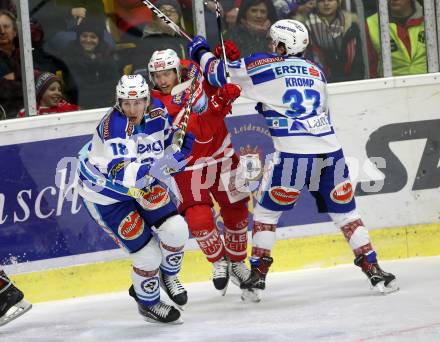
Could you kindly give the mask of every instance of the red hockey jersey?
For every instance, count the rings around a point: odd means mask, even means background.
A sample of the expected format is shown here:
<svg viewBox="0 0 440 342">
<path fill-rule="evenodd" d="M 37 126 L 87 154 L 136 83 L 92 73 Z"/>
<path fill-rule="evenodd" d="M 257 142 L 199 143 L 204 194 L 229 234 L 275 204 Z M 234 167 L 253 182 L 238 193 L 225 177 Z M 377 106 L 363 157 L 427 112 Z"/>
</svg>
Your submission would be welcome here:
<svg viewBox="0 0 440 342">
<path fill-rule="evenodd" d="M 223 117 L 211 113 L 207 105 L 205 111 L 200 114 L 192 111 L 188 120 L 187 131 L 195 135 L 196 140 L 193 145 L 192 156 L 185 170 L 192 170 L 216 163 L 232 156 L 234 152 L 232 147 L 230 135 L 228 131 Z M 174 125 L 178 126 L 182 120 L 186 99 L 183 92 L 176 95 L 166 95 L 155 89 L 151 89 L 151 96 L 162 101 L 166 107 L 170 115 L 174 120 Z M 196 88 L 194 103 L 203 96 L 203 92 L 207 95 L 208 101 L 217 88 L 210 85 L 202 79 L 202 86 L 198 85 Z M 181 61 L 182 68 L 188 68 L 188 61 Z"/>
</svg>

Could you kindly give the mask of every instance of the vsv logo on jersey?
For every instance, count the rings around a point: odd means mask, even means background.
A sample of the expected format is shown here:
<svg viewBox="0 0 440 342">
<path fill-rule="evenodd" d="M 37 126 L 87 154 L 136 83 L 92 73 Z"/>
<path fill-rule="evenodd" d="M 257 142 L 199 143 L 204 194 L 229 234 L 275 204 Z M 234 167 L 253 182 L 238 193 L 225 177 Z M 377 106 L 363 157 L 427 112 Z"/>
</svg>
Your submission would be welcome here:
<svg viewBox="0 0 440 342">
<path fill-rule="evenodd" d="M 126 240 L 134 240 L 142 234 L 144 230 L 144 221 L 137 212 L 131 211 L 128 215 L 120 224 L 118 228 L 118 232 L 121 237 Z"/>
<path fill-rule="evenodd" d="M 183 257 L 183 253 L 180 252 L 180 253 L 171 254 L 166 257 L 166 262 L 167 260 L 168 264 L 174 267 L 176 267 L 180 265 Z"/>
<path fill-rule="evenodd" d="M 144 292 L 151 295 L 152 294 L 159 290 L 159 281 L 158 277 L 154 277 L 154 278 L 144 280 L 141 284 L 141 287 Z"/>
<path fill-rule="evenodd" d="M 150 144 L 147 144 L 139 143 L 137 148 L 137 152 L 141 154 L 146 152 L 150 152 L 152 151 L 156 153 L 162 152 L 163 150 L 163 146 L 162 141 L 158 140 Z"/>
<path fill-rule="evenodd" d="M 340 204 L 345 204 L 350 202 L 353 198 L 353 188 L 350 180 L 347 180 L 342 183 L 339 184 L 331 191 L 330 196 L 333 201 Z"/>
</svg>

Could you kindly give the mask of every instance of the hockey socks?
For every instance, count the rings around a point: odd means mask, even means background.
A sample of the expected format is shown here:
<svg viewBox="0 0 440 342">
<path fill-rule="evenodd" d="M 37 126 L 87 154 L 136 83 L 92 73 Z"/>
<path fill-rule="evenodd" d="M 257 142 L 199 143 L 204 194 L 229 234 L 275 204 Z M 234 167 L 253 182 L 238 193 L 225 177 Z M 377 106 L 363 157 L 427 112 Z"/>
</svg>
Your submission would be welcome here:
<svg viewBox="0 0 440 342">
<path fill-rule="evenodd" d="M 213 215 L 211 207 L 207 205 L 196 205 L 189 208 L 185 211 L 185 217 L 188 223 L 188 226 L 192 234 L 196 240 L 200 248 L 210 263 L 213 263 L 221 259 L 225 254 L 225 248 L 217 228 L 215 227 Z"/>
</svg>

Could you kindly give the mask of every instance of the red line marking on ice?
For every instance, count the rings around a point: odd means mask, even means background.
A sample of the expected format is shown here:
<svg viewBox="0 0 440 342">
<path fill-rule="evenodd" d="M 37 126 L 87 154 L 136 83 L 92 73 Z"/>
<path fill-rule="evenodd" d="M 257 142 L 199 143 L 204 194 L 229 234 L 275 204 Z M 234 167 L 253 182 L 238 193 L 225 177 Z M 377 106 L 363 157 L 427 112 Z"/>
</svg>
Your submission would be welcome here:
<svg viewBox="0 0 440 342">
<path fill-rule="evenodd" d="M 399 330 L 392 332 L 380 335 L 372 336 L 369 337 L 356 340 L 353 342 L 364 342 L 369 341 L 373 339 L 376 339 L 385 337 L 396 336 L 405 333 L 413 331 L 420 330 L 433 327 L 439 325 L 440 325 L 440 321 L 439 323 L 433 323 L 428 325 L 410 328 L 408 329 Z"/>
</svg>

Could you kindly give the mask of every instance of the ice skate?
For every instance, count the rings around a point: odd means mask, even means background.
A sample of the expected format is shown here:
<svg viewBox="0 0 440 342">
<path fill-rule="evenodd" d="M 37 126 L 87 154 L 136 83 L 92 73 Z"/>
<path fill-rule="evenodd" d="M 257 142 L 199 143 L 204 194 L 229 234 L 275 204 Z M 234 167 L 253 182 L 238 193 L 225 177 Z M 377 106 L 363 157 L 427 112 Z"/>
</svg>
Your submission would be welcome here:
<svg viewBox="0 0 440 342">
<path fill-rule="evenodd" d="M 180 306 L 186 305 L 188 299 L 187 292 L 178 279 L 177 275 L 170 276 L 163 273 L 162 271 L 160 275 L 161 279 L 161 286 L 173 302 Z"/>
<path fill-rule="evenodd" d="M 26 312 L 32 308 L 32 305 L 24 299 L 24 295 L 22 291 L 15 287 L 3 271 L 0 271 L 0 326 L 8 323 L 22 315 Z"/>
<path fill-rule="evenodd" d="M 395 276 L 393 274 L 383 271 L 378 264 L 376 257 L 376 253 L 373 252 L 368 255 L 359 255 L 354 261 L 355 265 L 359 266 L 368 278 L 371 286 L 374 290 L 384 294 L 390 293 L 399 290 Z"/>
<path fill-rule="evenodd" d="M 251 258 L 251 270 L 249 278 L 243 282 L 240 287 L 243 290 L 241 298 L 244 301 L 260 302 L 262 297 L 262 292 L 265 288 L 265 281 L 268 270 L 270 266 L 273 262 L 273 258 L 265 256 L 260 258 Z"/>
<path fill-rule="evenodd" d="M 161 300 L 160 302 L 156 304 L 151 306 L 147 306 L 140 303 L 137 297 L 133 286 L 131 286 L 129 290 L 130 296 L 134 298 L 138 305 L 138 310 L 140 314 L 144 317 L 145 321 L 153 323 L 160 323 L 179 324 L 184 323 L 180 317 L 180 311 L 173 306 L 167 304 Z"/>
<path fill-rule="evenodd" d="M 217 290 L 221 291 L 223 297 L 226 293 L 229 280 L 229 261 L 225 258 L 227 257 L 223 257 L 223 258 L 213 263 L 213 281 L 214 285 Z"/>
<path fill-rule="evenodd" d="M 240 261 L 242 262 L 231 262 L 230 266 L 230 277 L 233 284 L 240 287 L 243 282 L 249 278 L 251 272 L 247 267 L 244 261 Z"/>
</svg>

